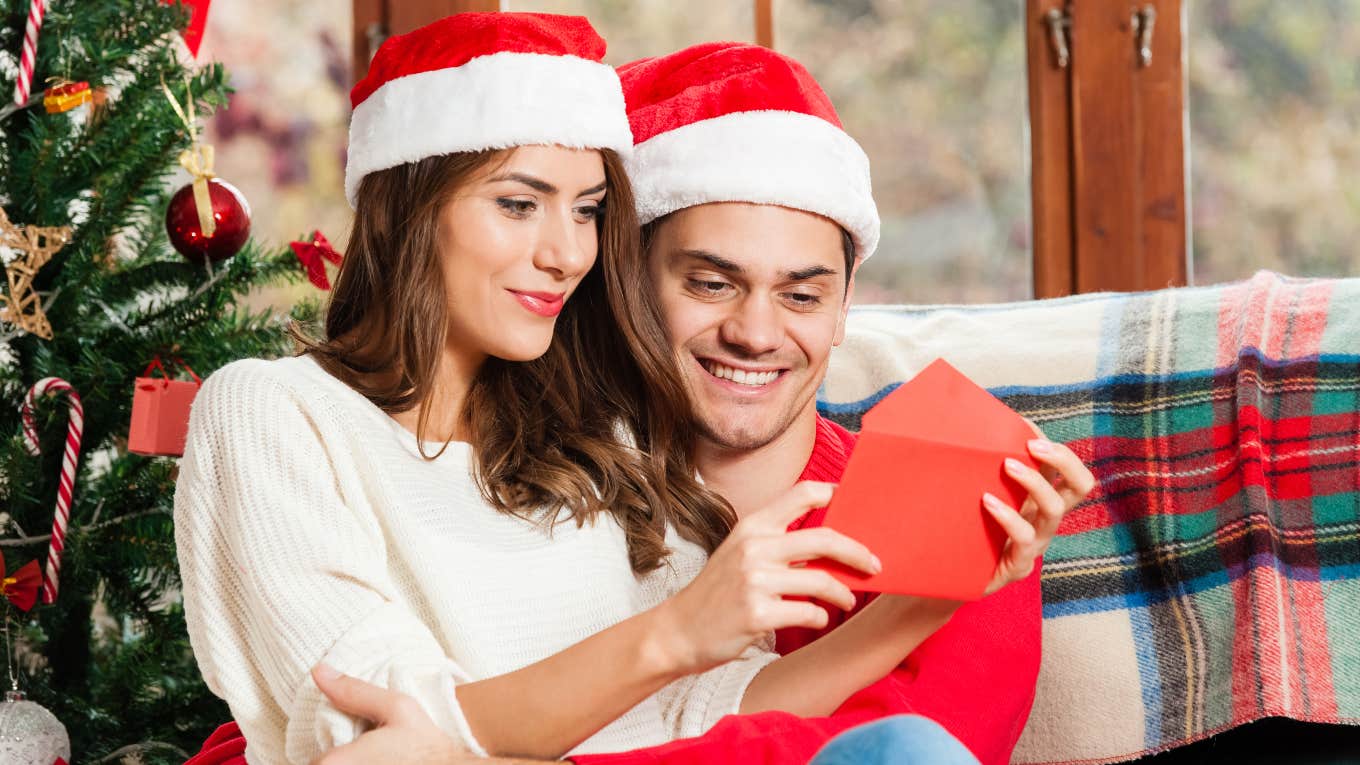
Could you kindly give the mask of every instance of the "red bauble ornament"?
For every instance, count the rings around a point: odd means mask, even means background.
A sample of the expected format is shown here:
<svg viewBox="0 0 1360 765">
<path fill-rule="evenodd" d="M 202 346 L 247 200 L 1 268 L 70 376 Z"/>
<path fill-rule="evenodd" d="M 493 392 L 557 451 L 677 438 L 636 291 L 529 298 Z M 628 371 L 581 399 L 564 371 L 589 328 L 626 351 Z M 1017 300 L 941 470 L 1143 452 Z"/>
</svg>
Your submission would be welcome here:
<svg viewBox="0 0 1360 765">
<path fill-rule="evenodd" d="M 170 241 L 176 250 L 191 262 L 202 265 L 207 259 L 217 263 L 236 254 L 248 239 L 251 221 L 250 207 L 244 195 L 231 184 L 216 178 L 207 180 L 216 229 L 212 235 L 205 237 L 201 231 L 192 182 L 184 186 L 170 200 L 166 214 L 166 226 Z"/>
</svg>

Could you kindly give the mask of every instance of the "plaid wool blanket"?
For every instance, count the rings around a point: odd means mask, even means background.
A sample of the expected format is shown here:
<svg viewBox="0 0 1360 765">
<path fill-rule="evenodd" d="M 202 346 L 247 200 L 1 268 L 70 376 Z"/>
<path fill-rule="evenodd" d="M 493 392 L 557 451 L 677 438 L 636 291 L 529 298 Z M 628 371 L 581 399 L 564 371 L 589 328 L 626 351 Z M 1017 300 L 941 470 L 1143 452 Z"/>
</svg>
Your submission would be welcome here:
<svg viewBox="0 0 1360 765">
<path fill-rule="evenodd" d="M 1261 271 L 1247 282 L 1135 294 L 1102 294 L 986 307 L 857 307 L 819 399 L 822 412 L 854 430 L 864 410 L 936 357 L 943 357 L 1081 455 L 1099 479 L 1098 489 L 1066 518 L 1043 567 L 1044 651 L 1035 706 L 1014 758 L 1016 762 L 1108 763 L 1170 748 L 1264 716 L 1360 724 L 1360 279 L 1303 281 Z"/>
</svg>

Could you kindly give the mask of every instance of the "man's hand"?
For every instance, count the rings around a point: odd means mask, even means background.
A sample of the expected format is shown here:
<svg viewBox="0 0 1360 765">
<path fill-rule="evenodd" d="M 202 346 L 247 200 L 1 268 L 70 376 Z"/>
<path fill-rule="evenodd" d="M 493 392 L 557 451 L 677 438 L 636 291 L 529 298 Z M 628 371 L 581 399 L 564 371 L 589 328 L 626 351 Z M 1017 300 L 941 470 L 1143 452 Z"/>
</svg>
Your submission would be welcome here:
<svg viewBox="0 0 1360 765">
<path fill-rule="evenodd" d="M 450 765 L 488 762 L 473 755 L 438 728 L 414 698 L 342 674 L 324 663 L 313 668 L 312 675 L 318 687 L 339 711 L 373 722 L 377 727 L 364 733 L 352 742 L 332 750 L 313 761 L 312 765 Z"/>
<path fill-rule="evenodd" d="M 1093 474 L 1067 446 L 1047 440 L 1035 427 L 1037 437 L 1028 444 L 1033 458 L 1044 466 L 1044 472 L 1037 471 L 1016 460 L 1007 459 L 1004 471 L 1028 490 L 1030 494 L 1018 512 L 990 493 L 984 493 L 983 504 L 1009 535 L 999 565 L 985 593 L 990 594 L 1010 583 L 1027 578 L 1053 539 L 1064 515 L 1084 499 L 1097 485 Z"/>
</svg>

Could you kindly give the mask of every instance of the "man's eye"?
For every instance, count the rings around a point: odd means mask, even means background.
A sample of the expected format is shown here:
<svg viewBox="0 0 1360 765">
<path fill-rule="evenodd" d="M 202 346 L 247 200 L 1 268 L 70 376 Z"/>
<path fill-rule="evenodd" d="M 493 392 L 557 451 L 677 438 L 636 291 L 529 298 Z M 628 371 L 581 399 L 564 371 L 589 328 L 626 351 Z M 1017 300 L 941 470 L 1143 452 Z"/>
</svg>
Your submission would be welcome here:
<svg viewBox="0 0 1360 765">
<path fill-rule="evenodd" d="M 797 307 L 804 308 L 815 308 L 822 303 L 820 296 L 803 293 L 786 293 L 786 299 Z"/>
<path fill-rule="evenodd" d="M 718 294 L 725 290 L 728 286 L 725 282 L 694 279 L 690 279 L 689 284 L 690 288 L 695 291 L 704 294 Z"/>
<path fill-rule="evenodd" d="M 498 205 L 507 212 L 517 216 L 524 216 L 533 212 L 536 208 L 536 203 L 532 200 L 526 200 L 510 198 L 498 198 L 496 201 Z"/>
</svg>

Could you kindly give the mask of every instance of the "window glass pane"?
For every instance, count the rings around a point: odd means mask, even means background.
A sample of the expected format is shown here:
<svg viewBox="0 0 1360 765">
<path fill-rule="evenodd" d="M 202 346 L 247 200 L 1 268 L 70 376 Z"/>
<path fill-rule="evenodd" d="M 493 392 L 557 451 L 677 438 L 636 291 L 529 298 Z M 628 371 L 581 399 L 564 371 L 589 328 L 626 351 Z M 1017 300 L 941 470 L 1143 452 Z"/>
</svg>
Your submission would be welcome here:
<svg viewBox="0 0 1360 765">
<path fill-rule="evenodd" d="M 871 160 L 875 194 L 883 220 L 883 238 L 877 254 L 860 271 L 855 302 L 963 302 L 1023 299 L 1032 296 L 1031 235 L 1026 65 L 1022 2 L 990 0 L 780 0 L 775 3 L 775 47 L 801 60 L 828 91 L 848 131 L 863 145 Z"/>
<path fill-rule="evenodd" d="M 1286 3 L 1257 0 L 1187 0 L 1188 20 L 1192 262 L 1195 283 L 1205 284 L 1243 278 L 1262 267 L 1300 276 L 1343 276 L 1360 272 L 1360 144 L 1360 3 L 1338 0 Z"/>
<path fill-rule="evenodd" d="M 584 15 L 608 42 L 606 61 L 616 66 L 639 58 L 665 54 L 696 43 L 723 40 L 752 42 L 754 35 L 754 3 L 750 0 L 688 0 L 682 3 L 671 0 L 502 0 L 502 10 Z"/>
</svg>

